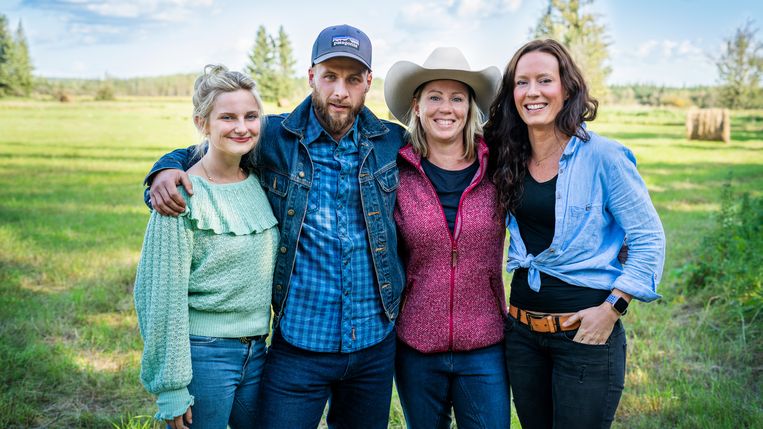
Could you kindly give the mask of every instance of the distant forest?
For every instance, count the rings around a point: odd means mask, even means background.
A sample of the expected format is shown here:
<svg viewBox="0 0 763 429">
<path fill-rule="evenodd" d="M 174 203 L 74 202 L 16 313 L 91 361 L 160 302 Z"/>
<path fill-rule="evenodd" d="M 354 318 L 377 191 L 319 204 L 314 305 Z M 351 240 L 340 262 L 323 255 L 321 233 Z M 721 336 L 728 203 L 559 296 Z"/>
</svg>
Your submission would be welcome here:
<svg viewBox="0 0 763 429">
<path fill-rule="evenodd" d="M 51 97 L 58 100 L 68 97 L 94 97 L 98 99 L 111 99 L 121 96 L 150 96 L 154 97 L 165 96 L 191 96 L 193 91 L 193 84 L 198 75 L 193 73 L 160 76 L 129 78 L 124 79 L 107 77 L 103 79 L 85 79 L 45 78 L 39 77 L 35 78 L 32 92 L 39 97 Z M 305 94 L 308 88 L 306 78 L 294 78 L 295 87 L 302 89 Z"/>
<path fill-rule="evenodd" d="M 35 78 L 32 92 L 39 97 L 58 99 L 88 97 L 103 99 L 111 99 L 123 96 L 173 96 L 188 97 L 192 96 L 193 84 L 198 75 L 191 73 L 161 76 L 120 79 L 116 78 L 94 79 L 73 79 Z M 687 107 L 691 106 L 710 107 L 719 105 L 720 89 L 716 86 L 671 87 L 647 84 L 632 84 L 628 85 L 608 85 L 608 94 L 599 101 L 608 104 Z M 297 77 L 293 80 L 294 98 L 299 99 L 309 92 L 306 77 Z M 382 79 L 374 78 L 374 88 L 381 88 Z M 763 99 L 758 99 L 756 104 L 751 108 L 763 108 Z"/>
</svg>

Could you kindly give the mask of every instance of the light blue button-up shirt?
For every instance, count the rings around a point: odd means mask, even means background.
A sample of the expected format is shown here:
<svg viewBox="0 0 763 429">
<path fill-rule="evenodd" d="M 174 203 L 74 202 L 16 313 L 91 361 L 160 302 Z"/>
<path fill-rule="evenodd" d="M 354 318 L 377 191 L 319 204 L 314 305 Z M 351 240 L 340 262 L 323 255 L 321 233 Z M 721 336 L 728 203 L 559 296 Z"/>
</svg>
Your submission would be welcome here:
<svg viewBox="0 0 763 429">
<path fill-rule="evenodd" d="M 635 157 L 629 149 L 618 143 L 588 131 L 591 139 L 587 142 L 572 136 L 559 162 L 556 192 L 554 236 L 550 247 L 537 255 L 528 254 L 515 217 L 509 214 L 507 220 L 510 236 L 507 269 L 508 273 L 520 267 L 528 269 L 528 282 L 532 290 L 539 291 L 541 286 L 540 272 L 554 276 L 572 285 L 608 290 L 617 289 L 647 303 L 661 297 L 655 292 L 662 275 L 665 253 L 665 237 L 661 222 L 649 196 L 645 183 L 637 171 Z M 616 257 L 627 235 L 628 260 L 622 265 Z"/>
</svg>

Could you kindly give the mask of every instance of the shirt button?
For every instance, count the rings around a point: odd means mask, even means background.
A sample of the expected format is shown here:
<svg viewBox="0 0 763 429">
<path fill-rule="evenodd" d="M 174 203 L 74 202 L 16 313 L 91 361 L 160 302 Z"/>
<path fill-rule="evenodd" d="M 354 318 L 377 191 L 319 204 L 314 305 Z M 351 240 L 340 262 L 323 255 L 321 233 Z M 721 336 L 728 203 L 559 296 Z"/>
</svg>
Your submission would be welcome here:
<svg viewBox="0 0 763 429">
<path fill-rule="evenodd" d="M 549 252 L 552 253 L 556 252 L 555 251 L 555 249 L 553 248 L 549 248 Z"/>
<path fill-rule="evenodd" d="M 283 245 L 280 249 L 280 253 L 285 254 L 287 252 L 287 248 L 284 246 Z"/>
<path fill-rule="evenodd" d="M 559 174 L 562 174 L 564 171 L 564 169 L 562 168 L 560 169 L 559 170 Z"/>
<path fill-rule="evenodd" d="M 277 284 L 276 287 L 277 290 L 280 291 L 284 288 L 283 287 L 281 284 Z"/>
<path fill-rule="evenodd" d="M 295 214 L 295 210 L 293 209 L 288 209 L 287 213 L 289 216 L 293 216 Z"/>
<path fill-rule="evenodd" d="M 298 174 L 298 175 L 300 178 L 304 178 L 305 176 L 305 175 L 304 171 L 300 171 Z"/>
</svg>

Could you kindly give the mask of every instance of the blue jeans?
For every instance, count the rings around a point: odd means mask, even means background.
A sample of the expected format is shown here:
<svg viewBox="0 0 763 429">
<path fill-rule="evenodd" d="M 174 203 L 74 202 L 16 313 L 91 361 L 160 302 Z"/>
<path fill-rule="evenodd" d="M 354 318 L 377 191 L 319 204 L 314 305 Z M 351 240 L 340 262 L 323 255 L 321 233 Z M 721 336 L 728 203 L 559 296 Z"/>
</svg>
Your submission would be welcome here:
<svg viewBox="0 0 763 429">
<path fill-rule="evenodd" d="M 458 429 L 504 429 L 510 427 L 510 409 L 509 382 L 505 367 L 503 343 L 471 351 L 424 354 L 399 341 L 397 351 L 395 380 L 408 429 L 447 429 L 451 427 L 451 406 L 454 411 Z"/>
<path fill-rule="evenodd" d="M 259 398 L 261 376 L 265 360 L 265 339 L 244 343 L 237 338 L 222 338 L 190 335 L 190 340 L 193 377 L 188 387 L 190 394 L 194 396 L 194 404 L 192 410 L 193 429 L 224 429 L 229 425 L 232 429 L 249 428 L 256 419 L 256 409 Z"/>
<path fill-rule="evenodd" d="M 329 353 L 308 351 L 289 344 L 276 329 L 267 357 L 263 377 L 263 384 L 259 412 L 259 428 L 276 429 L 317 428 L 328 399 L 329 405 L 327 420 L 329 428 L 347 428 L 380 429 L 387 428 L 391 397 L 396 337 L 394 331 L 379 343 L 365 349 L 349 353 Z"/>
<path fill-rule="evenodd" d="M 601 345 L 590 345 L 572 342 L 577 331 L 553 333 L 536 333 L 510 316 L 505 323 L 505 341 L 506 359 L 515 407 L 523 429 L 578 428 L 584 429 L 607 428 L 611 426 L 624 387 L 626 352 L 626 336 L 622 323 L 618 320 L 607 342 Z"/>
</svg>

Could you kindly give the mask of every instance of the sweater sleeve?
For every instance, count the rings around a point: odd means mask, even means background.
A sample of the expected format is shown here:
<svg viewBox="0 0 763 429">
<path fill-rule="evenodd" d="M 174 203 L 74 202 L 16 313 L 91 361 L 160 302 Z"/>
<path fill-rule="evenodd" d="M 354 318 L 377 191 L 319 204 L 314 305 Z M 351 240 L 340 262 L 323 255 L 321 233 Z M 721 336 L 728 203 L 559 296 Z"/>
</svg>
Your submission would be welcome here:
<svg viewBox="0 0 763 429">
<path fill-rule="evenodd" d="M 157 403 L 159 407 L 157 419 L 171 419 L 184 413 L 193 402 L 193 397 L 189 393 L 187 387 L 192 377 L 189 335 L 188 292 L 193 244 L 193 234 L 187 216 L 169 217 L 153 212 L 148 223 L 137 273 L 134 291 L 135 303 L 141 335 L 144 343 L 141 368 L 141 381 L 149 392 L 158 396 Z"/>
</svg>

